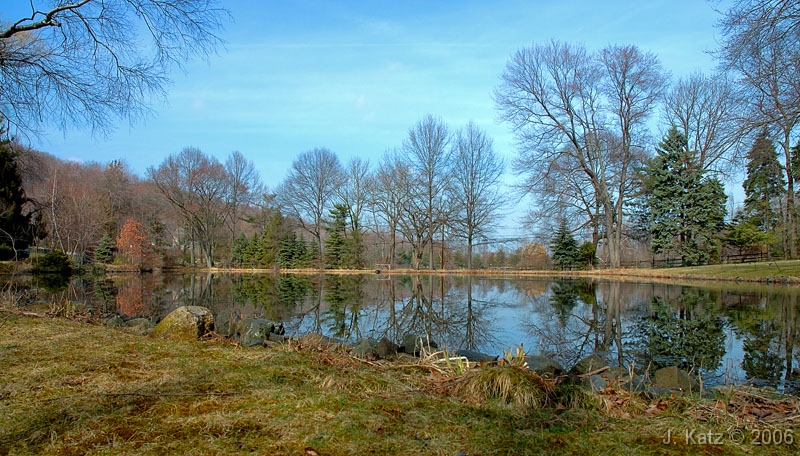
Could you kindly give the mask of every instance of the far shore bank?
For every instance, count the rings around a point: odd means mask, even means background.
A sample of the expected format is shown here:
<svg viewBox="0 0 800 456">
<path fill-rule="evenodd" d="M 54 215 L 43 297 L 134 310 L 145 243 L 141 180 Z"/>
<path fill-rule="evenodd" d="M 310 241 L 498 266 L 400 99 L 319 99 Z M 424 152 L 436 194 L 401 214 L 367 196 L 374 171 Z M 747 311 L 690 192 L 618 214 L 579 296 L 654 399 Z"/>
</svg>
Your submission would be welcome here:
<svg viewBox="0 0 800 456">
<path fill-rule="evenodd" d="M 672 283 L 713 282 L 759 283 L 763 284 L 795 286 L 800 285 L 800 260 L 781 260 L 755 263 L 730 264 L 669 268 L 631 268 L 579 270 L 566 271 L 560 270 L 471 269 L 438 269 L 386 268 L 342 269 L 320 269 L 316 268 L 294 269 L 267 268 L 197 267 L 182 266 L 167 268 L 160 268 L 145 272 L 166 273 L 178 273 L 271 274 L 298 274 L 309 275 L 330 274 L 353 275 L 439 275 L 505 278 L 589 278 L 624 281 L 668 282 Z M 0 274 L 5 275 L 30 273 L 29 263 L 0 262 Z M 143 272 L 128 265 L 103 265 L 102 270 L 107 274 L 128 274 Z"/>
<path fill-rule="evenodd" d="M 329 274 L 356 275 L 444 275 L 507 278 L 591 278 L 620 280 L 686 282 L 706 282 L 710 281 L 741 282 L 793 285 L 800 285 L 800 260 L 782 260 L 768 262 L 654 269 L 650 268 L 632 268 L 577 270 L 570 271 L 556 270 L 469 269 L 424 269 L 402 268 L 385 269 L 381 268 L 359 269 L 319 269 L 315 268 L 295 269 L 266 268 L 186 267 L 163 269 L 162 272 L 189 273 L 264 274 L 304 274 L 308 275 Z M 113 273 L 135 272 L 128 269 L 109 266 L 106 272 Z"/>
</svg>

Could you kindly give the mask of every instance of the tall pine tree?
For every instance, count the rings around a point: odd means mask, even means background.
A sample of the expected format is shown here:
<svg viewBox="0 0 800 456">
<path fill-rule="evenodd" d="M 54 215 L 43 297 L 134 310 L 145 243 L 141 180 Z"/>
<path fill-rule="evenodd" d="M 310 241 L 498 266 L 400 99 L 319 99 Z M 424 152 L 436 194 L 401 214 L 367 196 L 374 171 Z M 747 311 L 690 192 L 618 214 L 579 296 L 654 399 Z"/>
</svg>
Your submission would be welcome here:
<svg viewBox="0 0 800 456">
<path fill-rule="evenodd" d="M 778 160 L 778 155 L 773 143 L 768 136 L 768 131 L 763 129 L 748 152 L 746 170 L 748 175 L 743 184 L 745 195 L 744 209 L 746 220 L 765 232 L 770 232 L 775 230 L 779 222 L 783 199 L 786 192 L 785 188 L 786 184 L 783 175 L 783 169 Z"/>
<path fill-rule="evenodd" d="M 696 154 L 688 149 L 687 138 L 673 126 L 656 149 L 656 156 L 651 159 L 642 170 L 642 183 L 645 190 L 650 217 L 651 250 L 657 254 L 677 253 L 686 265 L 700 264 L 709 261 L 713 253 L 717 252 L 719 244 L 718 232 L 722 229 L 726 213 L 725 204 L 727 198 L 722 185 L 718 179 L 705 176 L 704 171 L 698 165 Z"/>
<path fill-rule="evenodd" d="M 335 204 L 333 209 L 330 210 L 330 218 L 326 223 L 326 228 L 328 231 L 328 238 L 325 243 L 325 266 L 329 268 L 345 268 L 354 269 L 363 267 L 363 255 L 360 236 L 357 228 L 352 230 L 348 233 L 347 229 L 350 212 L 348 206 L 341 204 Z"/>
</svg>

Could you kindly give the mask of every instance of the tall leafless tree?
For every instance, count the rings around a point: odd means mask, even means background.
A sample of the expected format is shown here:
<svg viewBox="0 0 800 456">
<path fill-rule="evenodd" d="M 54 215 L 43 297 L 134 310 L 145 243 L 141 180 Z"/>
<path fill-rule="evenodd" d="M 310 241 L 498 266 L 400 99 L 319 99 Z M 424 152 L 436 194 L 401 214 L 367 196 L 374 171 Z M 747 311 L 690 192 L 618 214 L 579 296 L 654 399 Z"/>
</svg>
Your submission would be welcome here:
<svg viewBox="0 0 800 456">
<path fill-rule="evenodd" d="M 648 134 L 646 123 L 655 110 L 667 80 L 667 76 L 655 54 L 643 52 L 634 46 L 610 46 L 600 51 L 599 58 L 601 66 L 604 70 L 602 90 L 606 98 L 611 119 L 604 135 L 618 138 L 618 143 L 608 142 L 613 146 L 604 148 L 608 151 L 605 177 L 613 186 L 613 214 L 610 218 L 605 212 L 605 223 L 609 250 L 621 250 L 626 205 L 633 195 L 637 181 L 634 168 L 641 165 L 646 157 Z M 620 253 L 611 256 L 612 267 L 619 267 Z M 601 201 L 605 201 L 605 196 L 601 194 Z"/>
<path fill-rule="evenodd" d="M 606 241 L 615 240 L 612 230 L 615 224 L 609 222 L 614 213 L 612 196 L 606 174 L 608 152 L 602 148 L 599 133 L 603 131 L 601 82 L 604 73 L 584 47 L 553 41 L 519 50 L 511 57 L 502 76 L 502 82 L 495 92 L 495 99 L 503 119 L 512 125 L 516 134 L 519 153 L 514 165 L 518 173 L 551 175 L 556 164 L 567 162 L 580 170 L 580 177 L 591 185 L 594 197 L 602 209 L 606 223 Z M 609 245 L 612 262 L 617 261 L 618 251 Z"/>
<path fill-rule="evenodd" d="M 259 174 L 252 161 L 247 159 L 240 151 L 233 151 L 226 160 L 225 167 L 229 181 L 229 191 L 226 199 L 229 207 L 230 216 L 227 219 L 228 224 L 231 231 L 231 239 L 236 239 L 237 235 L 237 224 L 241 221 L 242 215 L 242 209 L 253 205 L 256 201 L 262 197 L 265 191 Z"/>
<path fill-rule="evenodd" d="M 451 177 L 450 158 L 451 154 L 449 129 L 441 119 L 431 115 L 427 115 L 409 130 L 408 136 L 403 146 L 406 160 L 412 172 L 413 176 L 410 182 L 413 188 L 410 190 L 404 217 L 408 240 L 412 242 L 414 253 L 414 266 L 419 267 L 426 246 L 430 248 L 430 267 L 433 268 L 433 237 L 446 221 L 443 199 Z"/>
<path fill-rule="evenodd" d="M 500 180 L 505 168 L 505 161 L 494 151 L 492 139 L 473 123 L 469 122 L 463 130 L 459 130 L 455 135 L 453 157 L 453 175 L 451 190 L 454 194 L 451 199 L 456 202 L 457 213 L 451 224 L 456 234 L 467 241 L 467 268 L 472 269 L 472 251 L 475 240 L 489 233 L 500 209 L 507 200 L 500 191 Z"/>
<path fill-rule="evenodd" d="M 344 184 L 339 190 L 339 198 L 344 205 L 348 207 L 350 228 L 352 232 L 361 232 L 363 223 L 362 218 L 369 201 L 369 191 L 372 186 L 370 182 L 372 178 L 370 171 L 370 165 L 368 160 L 364 160 L 358 157 L 355 157 L 348 161 L 347 165 L 344 170 L 344 175 L 345 179 Z"/>
<path fill-rule="evenodd" d="M 398 150 L 393 149 L 386 152 L 380 162 L 371 183 L 370 193 L 371 211 L 376 218 L 375 227 L 376 233 L 380 237 L 388 233 L 389 239 L 389 249 L 385 259 L 391 267 L 394 263 L 397 243 L 396 236 L 399 230 L 399 226 L 408 197 L 408 188 L 410 177 L 408 167 Z"/>
<path fill-rule="evenodd" d="M 318 258 L 322 258 L 323 246 L 322 235 L 323 221 L 328 211 L 332 206 L 334 198 L 345 182 L 345 174 L 341 164 L 336 154 L 326 148 L 316 148 L 300 155 L 294 161 L 288 175 L 276 192 L 279 205 L 284 208 L 287 214 L 297 219 L 303 229 L 312 235 L 317 247 Z"/>
<path fill-rule="evenodd" d="M 720 24 L 724 35 L 723 45 L 719 52 L 724 68 L 734 73 L 738 78 L 739 98 L 746 103 L 741 128 L 743 134 L 756 134 L 766 127 L 778 145 L 784 159 L 787 187 L 787 197 L 785 215 L 786 236 L 789 256 L 796 257 L 798 252 L 795 240 L 797 235 L 795 181 L 791 163 L 791 142 L 795 136 L 800 117 L 800 6 L 796 1 L 782 0 L 738 0 L 725 15 Z"/>
<path fill-rule="evenodd" d="M 180 152 L 167 157 L 158 168 L 151 167 L 147 168 L 147 176 L 181 215 L 191 234 L 192 242 L 196 241 L 200 246 L 208 267 L 214 267 L 214 251 L 219 239 L 219 230 L 223 228 L 229 208 L 225 201 L 230 192 L 230 180 L 224 167 L 214 156 L 208 156 L 195 147 L 187 147 Z"/>
<path fill-rule="evenodd" d="M 502 82 L 495 92 L 495 99 L 503 119 L 512 125 L 517 138 L 519 153 L 514 163 L 515 171 L 526 178 L 528 188 L 552 207 L 574 207 L 585 213 L 595 235 L 595 242 L 599 237 L 606 245 L 610 267 L 620 266 L 625 205 L 631 196 L 635 179 L 633 169 L 642 158 L 646 137 L 646 121 L 653 111 L 666 78 L 656 57 L 633 46 L 610 46 L 594 56 L 581 46 L 553 41 L 518 50 L 510 59 L 502 76 Z"/>
<path fill-rule="evenodd" d="M 218 33 L 228 13 L 213 0 L 85 0 L 30 2 L 30 14 L 20 18 L 5 18 L 10 21 L 0 27 L 0 114 L 23 135 L 35 132 L 43 121 L 51 121 L 63 128 L 70 126 L 88 127 L 95 131 L 105 132 L 111 129 L 115 119 L 135 119 L 148 111 L 148 105 L 152 98 L 163 96 L 171 68 L 197 56 L 203 57 L 213 53 L 221 42 Z"/>
</svg>

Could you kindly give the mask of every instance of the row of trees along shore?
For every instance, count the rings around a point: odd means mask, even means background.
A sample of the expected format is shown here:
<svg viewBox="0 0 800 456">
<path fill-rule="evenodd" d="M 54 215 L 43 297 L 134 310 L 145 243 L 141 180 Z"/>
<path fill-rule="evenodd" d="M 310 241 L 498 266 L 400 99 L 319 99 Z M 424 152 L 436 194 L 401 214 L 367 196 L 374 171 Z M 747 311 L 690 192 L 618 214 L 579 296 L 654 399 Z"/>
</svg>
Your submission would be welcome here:
<svg viewBox="0 0 800 456">
<path fill-rule="evenodd" d="M 121 262 L 144 268 L 175 265 L 356 268 L 400 264 L 415 268 L 484 267 L 620 267 L 631 261 L 673 258 L 686 265 L 720 261 L 734 252 L 793 258 L 799 253 L 795 180 L 800 173 L 800 151 L 796 128 L 800 113 L 800 4 L 786 0 L 738 0 L 721 17 L 722 46 L 714 53 L 720 66 L 717 74 L 696 73 L 673 80 L 656 55 L 632 45 L 611 45 L 594 52 L 584 46 L 555 40 L 525 46 L 511 55 L 493 95 L 499 114 L 516 136 L 517 151 L 510 167 L 519 180 L 511 189 L 503 182 L 507 165 L 483 129 L 473 122 L 454 130 L 438 116 L 426 115 L 409 128 L 406 139 L 373 161 L 356 157 L 342 164 L 335 152 L 321 146 L 297 155 L 283 182 L 264 185 L 252 161 L 233 151 L 224 162 L 193 147 L 174 153 L 139 177 L 121 161 L 83 164 L 66 162 L 26 147 L 8 132 L 33 135 L 44 120 L 108 130 L 111 118 L 133 118 L 147 110 L 147 96 L 162 94 L 168 67 L 213 52 L 220 41 L 216 33 L 227 13 L 212 1 L 162 2 L 140 1 L 107 3 L 100 12 L 94 2 L 77 2 L 0 26 L 1 114 L 4 126 L 0 146 L 0 256 L 11 259 L 31 246 L 67 251 L 76 261 Z M 527 240 L 516 245 L 493 241 L 498 223 L 523 194 L 530 203 L 524 222 Z M 137 33 L 134 10 L 151 26 L 146 36 L 158 52 L 150 58 L 122 35 Z M 744 205 L 729 208 L 722 179 L 744 174 Z M 115 83 L 125 90 L 107 90 Z"/>
</svg>

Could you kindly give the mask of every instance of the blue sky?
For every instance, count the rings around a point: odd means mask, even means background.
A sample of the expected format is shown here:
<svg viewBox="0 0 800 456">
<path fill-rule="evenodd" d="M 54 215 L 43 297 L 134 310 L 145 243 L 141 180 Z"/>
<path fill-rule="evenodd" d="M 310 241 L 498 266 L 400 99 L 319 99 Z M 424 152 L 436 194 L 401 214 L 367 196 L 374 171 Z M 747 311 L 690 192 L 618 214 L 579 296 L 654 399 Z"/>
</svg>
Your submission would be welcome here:
<svg viewBox="0 0 800 456">
<path fill-rule="evenodd" d="M 282 180 L 296 155 L 316 147 L 328 147 L 344 162 L 353 155 L 376 162 L 387 148 L 400 146 L 410 127 L 427 113 L 441 117 L 454 130 L 472 120 L 494 138 L 496 150 L 509 158 L 514 156 L 513 139 L 506 125 L 498 123 L 492 93 L 510 55 L 518 48 L 553 39 L 585 44 L 592 51 L 610 44 L 634 44 L 657 55 L 675 78 L 697 71 L 711 72 L 715 63 L 706 52 L 717 47 L 715 3 L 702 0 L 562 1 L 382 1 L 340 2 L 304 0 L 296 1 L 225 1 L 233 17 L 222 33 L 227 45 L 207 61 L 193 62 L 174 72 L 166 103 L 154 105 L 155 115 L 131 127 L 126 120 L 108 137 L 92 137 L 89 132 L 48 129 L 45 137 L 32 139 L 31 146 L 65 159 L 106 162 L 120 157 L 137 173 L 190 145 L 223 159 L 236 149 L 254 162 L 265 183 L 273 189 Z M 4 2 L 0 15 L 17 17 L 27 7 L 28 0 L 14 0 L 14 7 Z"/>
</svg>

